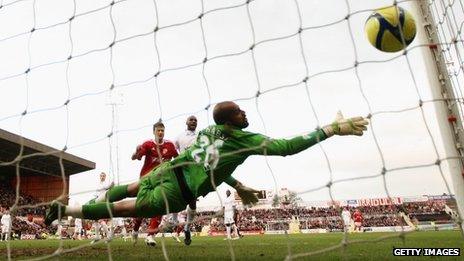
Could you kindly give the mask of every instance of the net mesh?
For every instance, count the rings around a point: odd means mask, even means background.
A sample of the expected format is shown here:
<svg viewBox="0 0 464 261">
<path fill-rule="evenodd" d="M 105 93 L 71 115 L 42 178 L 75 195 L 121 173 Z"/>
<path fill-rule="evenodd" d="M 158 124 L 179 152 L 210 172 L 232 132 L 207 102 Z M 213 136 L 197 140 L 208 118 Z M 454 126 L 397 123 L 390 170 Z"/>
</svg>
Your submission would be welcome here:
<svg viewBox="0 0 464 261">
<path fill-rule="evenodd" d="M 1 162 L 0 167 L 14 166 L 16 174 L 16 199 L 11 210 L 33 208 L 49 204 L 19 205 L 22 164 L 25 159 L 46 155 L 57 155 L 63 186 L 61 198 L 68 197 L 66 173 L 63 163 L 63 151 L 95 159 L 119 184 L 135 180 L 134 167 L 119 159 L 119 154 L 133 150 L 134 144 L 145 138 L 153 123 L 159 119 L 174 130 L 182 127 L 186 116 L 197 115 L 201 126 L 211 125 L 211 108 L 219 101 L 231 99 L 247 110 L 252 130 L 272 137 L 297 135 L 332 121 L 336 111 L 341 110 L 346 115 L 364 115 L 370 120 L 369 132 L 362 138 L 339 138 L 319 144 L 315 147 L 291 158 L 279 159 L 268 157 L 250 160 L 244 164 L 243 169 L 256 165 L 275 188 L 296 185 L 290 181 L 300 180 L 302 176 L 316 175 L 296 187 L 298 195 L 327 198 L 337 208 L 336 201 L 347 196 L 363 197 L 356 189 L 360 187 L 389 198 L 405 192 L 405 184 L 414 184 L 426 191 L 452 193 L 449 176 L 449 161 L 461 160 L 461 155 L 446 155 L 438 129 L 435 108 L 447 102 L 457 105 L 461 118 L 463 99 L 461 85 L 464 66 L 461 55 L 463 45 L 461 31 L 464 20 L 464 9 L 461 1 L 420 1 L 431 14 L 425 29 L 437 32 L 438 41 L 432 43 L 415 41 L 406 51 L 394 54 L 381 53 L 368 45 L 363 30 L 365 19 L 376 8 L 394 4 L 409 8 L 412 1 L 376 1 L 370 4 L 363 1 L 218 1 L 69 1 L 21 0 L 17 1 L 0 1 L 0 23 L 12 25 L 1 27 L 0 36 L 0 82 L 2 110 L 0 117 L 0 126 L 24 136 L 43 141 L 59 149 L 40 153 L 24 154 L 24 139 L 20 140 L 21 150 L 13 160 Z M 433 52 L 445 61 L 454 95 L 438 99 L 431 94 L 423 60 L 424 50 Z M 319 254 L 367 241 L 350 239 L 344 232 L 339 244 L 323 249 L 308 248 L 306 253 L 292 253 L 289 241 L 287 259 Z M 88 247 L 88 243 L 64 250 L 62 240 L 53 254 L 36 258 L 43 259 Z M 409 229 L 376 238 L 375 242 L 396 236 L 406 240 Z M 71 188 L 70 197 L 87 194 L 94 189 Z M 164 258 L 169 260 L 169 250 L 162 241 Z M 246 171 L 238 170 L 238 176 L 247 182 Z M 115 102 L 113 98 L 123 94 L 125 102 Z M 236 259 L 233 245 L 229 242 L 231 258 Z M 108 259 L 112 259 L 111 245 L 107 244 Z M 11 260 L 11 246 L 7 243 L 7 257 Z M 455 125 L 458 135 L 462 135 L 462 126 Z"/>
</svg>

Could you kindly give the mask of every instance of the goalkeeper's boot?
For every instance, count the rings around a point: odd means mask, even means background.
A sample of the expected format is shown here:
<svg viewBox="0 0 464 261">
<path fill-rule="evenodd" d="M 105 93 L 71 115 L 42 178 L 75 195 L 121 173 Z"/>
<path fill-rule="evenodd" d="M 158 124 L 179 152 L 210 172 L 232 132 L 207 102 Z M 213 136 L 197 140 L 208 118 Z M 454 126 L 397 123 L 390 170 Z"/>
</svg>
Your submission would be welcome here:
<svg viewBox="0 0 464 261">
<path fill-rule="evenodd" d="M 191 234 L 190 230 L 185 230 L 184 232 L 185 236 L 184 240 L 184 244 L 188 246 L 191 244 Z"/>
<path fill-rule="evenodd" d="M 45 219 L 45 221 L 44 221 L 47 226 L 51 225 L 53 221 L 58 219 L 58 215 L 60 211 L 61 217 L 65 216 L 64 215 L 65 209 L 65 206 L 59 203 L 54 201 L 46 212 Z"/>
</svg>

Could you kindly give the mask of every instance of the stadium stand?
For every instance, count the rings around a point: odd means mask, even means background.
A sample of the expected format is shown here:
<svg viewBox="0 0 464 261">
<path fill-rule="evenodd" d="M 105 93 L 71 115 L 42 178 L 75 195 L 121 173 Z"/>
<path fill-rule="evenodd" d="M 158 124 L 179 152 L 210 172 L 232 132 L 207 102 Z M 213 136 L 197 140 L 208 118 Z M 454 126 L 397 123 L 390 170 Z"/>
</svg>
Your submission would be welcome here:
<svg viewBox="0 0 464 261">
<path fill-rule="evenodd" d="M 0 187 L 0 206 L 2 210 L 13 205 L 15 201 L 16 197 L 16 193 L 14 189 L 6 184 L 1 182 Z M 26 216 L 27 214 L 31 214 L 37 216 L 43 216 L 46 210 L 45 206 L 37 206 L 39 207 L 24 209 L 20 209 L 16 210 L 15 215 L 20 216 Z M 18 205 L 34 205 L 42 202 L 29 195 L 20 193 Z"/>
<path fill-rule="evenodd" d="M 339 211 L 333 207 L 310 207 L 306 208 L 301 207 L 292 209 L 284 208 L 256 209 L 246 209 L 238 212 L 240 217 L 238 222 L 240 231 L 258 231 L 281 230 L 288 230 L 290 222 L 296 218 L 300 225 L 300 229 L 325 229 L 329 231 L 341 231 L 343 228 L 343 223 Z M 429 200 L 424 202 L 410 202 L 399 205 L 366 206 L 356 207 L 347 207 L 352 214 L 357 207 L 363 214 L 364 218 L 364 227 L 382 227 L 409 226 L 400 213 L 404 212 L 413 220 L 417 223 L 434 221 L 438 223 L 448 223 L 452 222 L 450 215 L 445 212 L 445 200 Z M 209 225 L 212 232 L 224 231 L 225 229 L 221 218 L 214 217 L 215 211 L 205 211 L 199 213 L 196 221 L 194 225 L 196 231 L 201 231 L 203 226 Z"/>
<path fill-rule="evenodd" d="M 0 128 L 0 163 L 9 162 L 13 162 L 19 156 L 23 146 L 22 156 L 29 156 L 22 159 L 16 164 L 12 164 L 4 166 L 0 166 L 1 182 L 7 184 L 14 188 L 16 184 L 16 165 L 18 165 L 20 170 L 19 172 L 21 180 L 20 192 L 28 195 L 32 195 L 37 199 L 45 202 L 53 200 L 60 196 L 64 189 L 66 195 L 70 191 L 67 186 L 63 189 L 63 182 L 61 174 L 60 157 L 62 160 L 66 184 L 69 184 L 69 176 L 81 172 L 91 170 L 95 168 L 95 163 L 70 154 L 6 131 Z M 63 199 L 66 203 L 68 199 Z"/>
<path fill-rule="evenodd" d="M 42 221 L 46 209 L 45 206 L 35 206 L 30 208 L 20 207 L 26 205 L 36 205 L 42 202 L 48 202 L 55 199 L 60 196 L 63 192 L 67 195 L 69 191 L 69 176 L 81 172 L 91 170 L 95 168 L 95 163 L 20 136 L 0 129 L 0 163 L 10 162 L 14 162 L 20 153 L 23 146 L 22 156 L 30 155 L 11 165 L 0 166 L 0 216 L 3 215 L 4 211 L 14 205 L 16 198 L 16 166 L 19 167 L 20 184 L 18 202 L 18 208 L 12 210 L 12 228 L 13 236 L 20 239 L 26 235 L 33 238 L 41 238 L 45 235 L 54 233 L 54 229 L 45 227 Z M 67 186 L 63 187 L 63 181 L 61 173 L 60 159 L 62 159 L 64 170 L 66 185 Z M 60 199 L 67 204 L 68 197 Z"/>
<path fill-rule="evenodd" d="M 441 223 L 446 223 L 451 221 L 452 219 L 451 215 L 444 210 L 446 206 L 445 201 L 441 200 L 435 200 L 437 201 L 432 201 L 412 203 L 405 203 L 404 208 L 409 217 L 414 223 L 419 224 L 426 222 L 430 222 L 431 221 Z"/>
</svg>

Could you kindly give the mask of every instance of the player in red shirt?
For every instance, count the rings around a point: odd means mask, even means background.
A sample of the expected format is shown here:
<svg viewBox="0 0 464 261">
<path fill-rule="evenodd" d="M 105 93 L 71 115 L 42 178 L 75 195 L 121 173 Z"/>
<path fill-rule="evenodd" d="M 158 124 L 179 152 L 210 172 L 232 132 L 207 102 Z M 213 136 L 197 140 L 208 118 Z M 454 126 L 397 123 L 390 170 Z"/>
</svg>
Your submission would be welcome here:
<svg viewBox="0 0 464 261">
<path fill-rule="evenodd" d="M 132 160 L 140 160 L 145 157 L 143 166 L 140 173 L 140 178 L 151 172 L 155 168 L 163 162 L 168 161 L 177 156 L 178 154 L 174 144 L 170 141 L 164 139 L 165 127 L 162 122 L 158 122 L 153 125 L 153 131 L 155 138 L 154 140 L 149 140 L 138 146 L 132 156 Z M 145 241 L 150 246 L 155 246 L 156 243 L 152 236 L 158 232 L 158 226 L 160 225 L 162 216 L 156 216 L 152 218 L 151 217 L 149 226 L 148 235 Z M 134 218 L 134 228 L 133 233 L 134 245 L 137 241 L 138 231 L 143 220 L 142 218 Z"/>
<path fill-rule="evenodd" d="M 359 232 L 361 232 L 362 226 L 363 218 L 362 214 L 359 209 L 356 209 L 353 215 L 353 218 L 355 226 L 354 230 L 355 232 L 357 228 Z"/>
</svg>

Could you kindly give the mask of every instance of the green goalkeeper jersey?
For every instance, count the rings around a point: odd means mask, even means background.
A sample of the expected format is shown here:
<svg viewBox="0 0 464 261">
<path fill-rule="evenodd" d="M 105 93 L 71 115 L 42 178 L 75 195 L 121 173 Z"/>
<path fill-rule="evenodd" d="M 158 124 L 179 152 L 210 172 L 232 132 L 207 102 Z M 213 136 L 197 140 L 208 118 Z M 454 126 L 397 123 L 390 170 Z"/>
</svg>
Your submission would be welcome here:
<svg viewBox="0 0 464 261">
<path fill-rule="evenodd" d="M 182 153 L 171 162 L 172 165 L 178 165 L 182 166 L 185 178 L 188 185 L 195 197 L 204 196 L 215 189 L 211 181 L 217 186 L 224 182 L 232 185 L 235 181 L 231 175 L 236 168 L 249 156 L 254 155 L 278 155 L 283 156 L 295 154 L 327 138 L 325 134 L 322 130 L 315 131 L 306 135 L 298 136 L 291 139 L 272 139 L 264 135 L 245 131 L 237 128 L 226 127 L 223 125 L 212 125 L 199 132 L 196 142 L 192 146 Z"/>
</svg>

